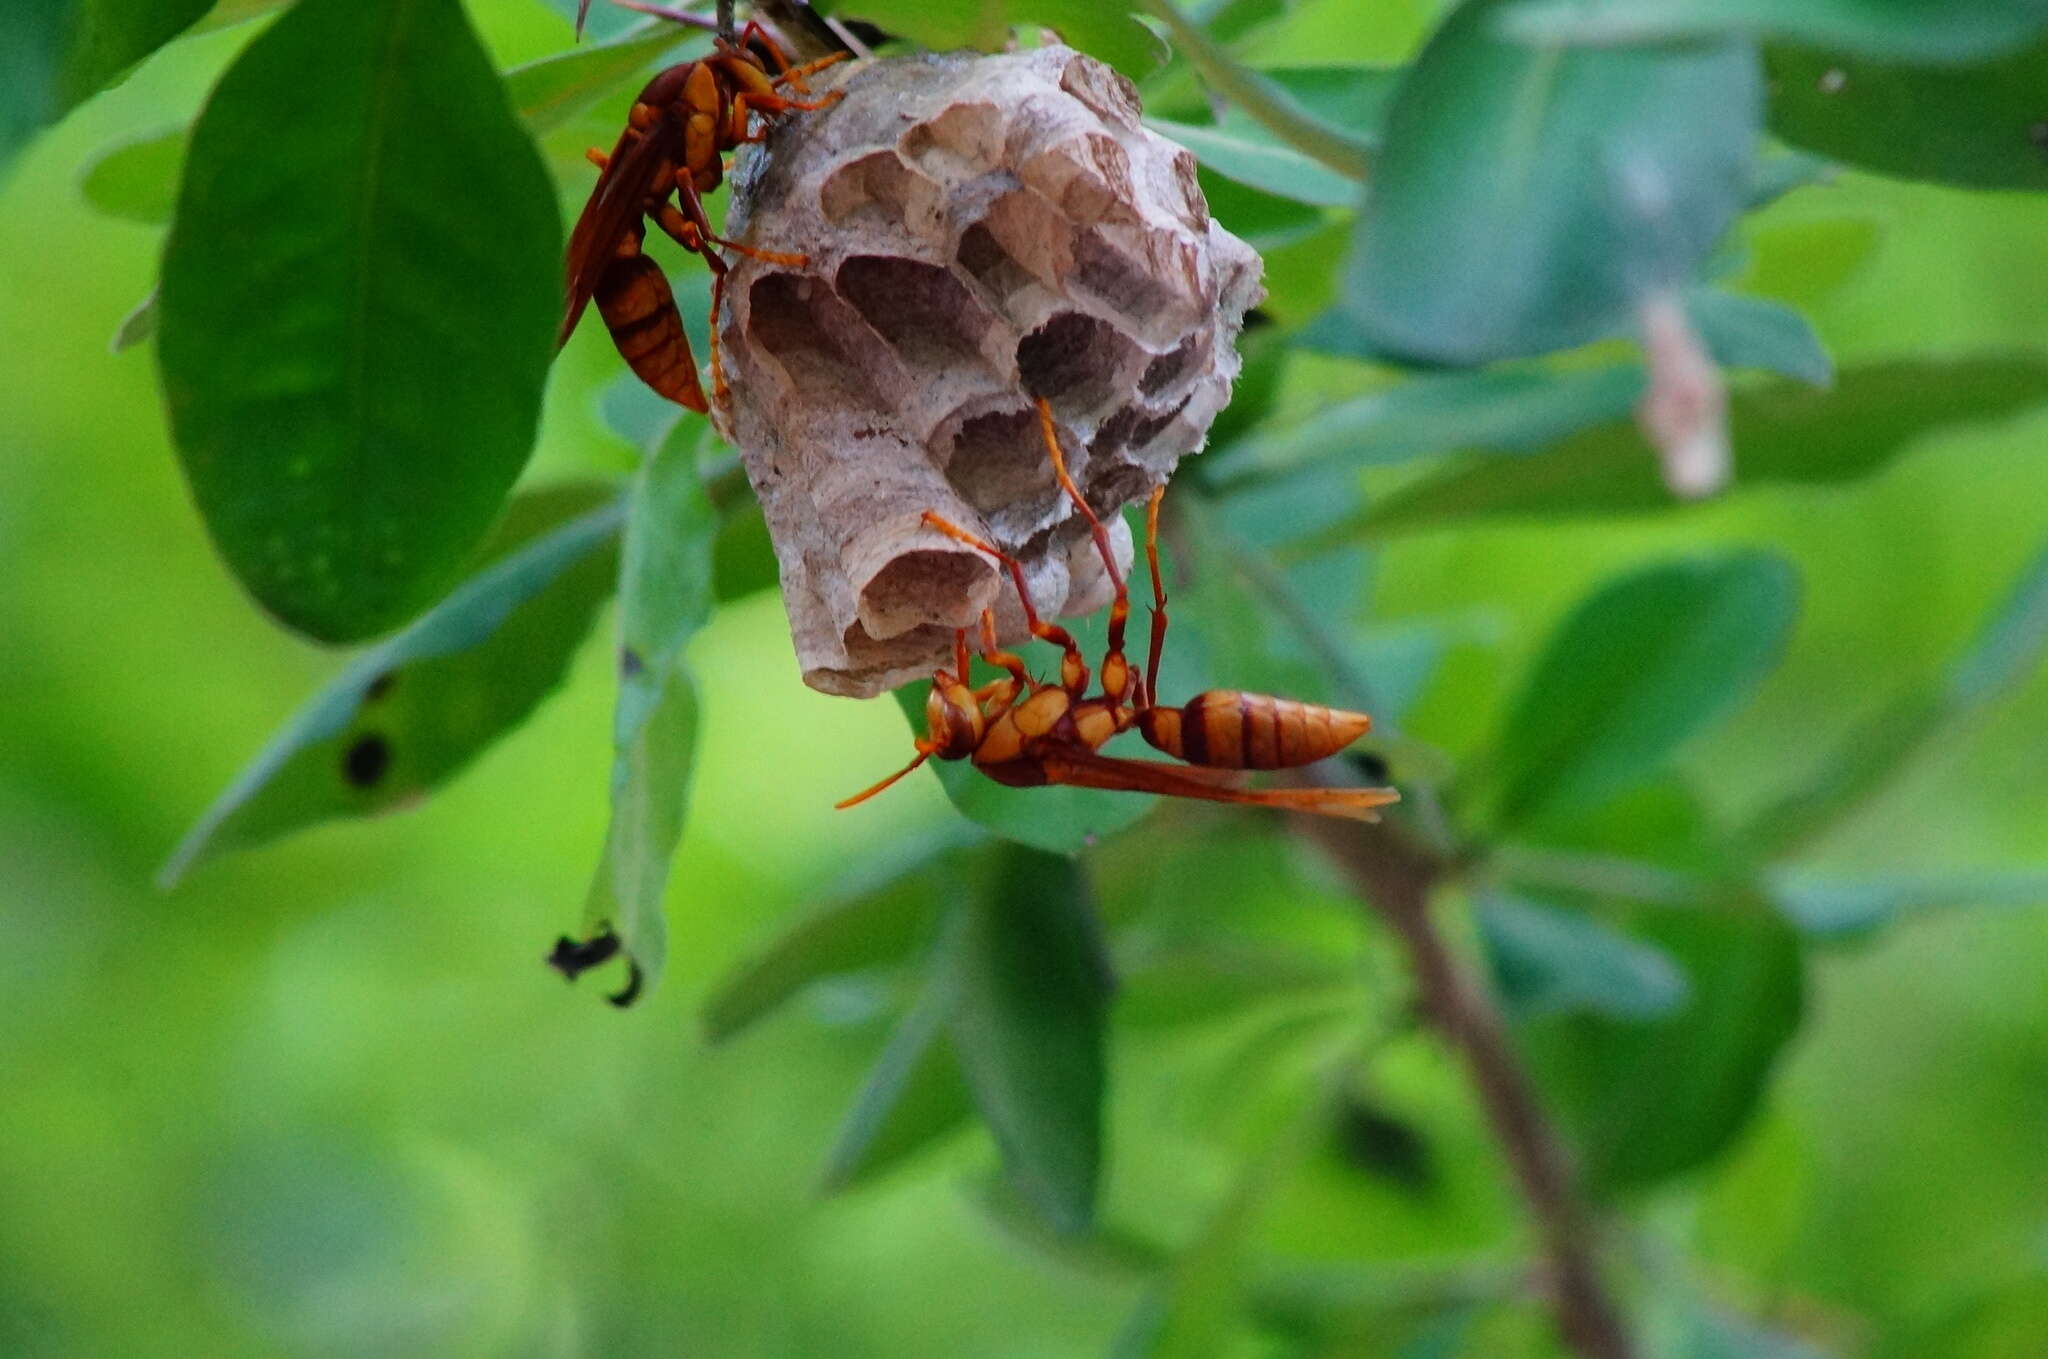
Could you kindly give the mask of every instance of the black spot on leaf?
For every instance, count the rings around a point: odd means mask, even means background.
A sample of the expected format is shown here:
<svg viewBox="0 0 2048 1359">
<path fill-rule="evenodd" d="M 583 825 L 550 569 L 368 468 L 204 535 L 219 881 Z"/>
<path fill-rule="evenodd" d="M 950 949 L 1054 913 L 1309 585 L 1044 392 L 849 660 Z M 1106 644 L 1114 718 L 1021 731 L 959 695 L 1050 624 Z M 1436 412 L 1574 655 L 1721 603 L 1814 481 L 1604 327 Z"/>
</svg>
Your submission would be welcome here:
<svg viewBox="0 0 2048 1359">
<path fill-rule="evenodd" d="M 381 734 L 369 733 L 360 737 L 347 748 L 342 758 L 342 775 L 351 786 L 361 789 L 371 789 L 381 782 L 389 770 L 392 754 L 389 742 Z"/>
<path fill-rule="evenodd" d="M 619 953 L 620 943 L 616 935 L 608 929 L 587 940 L 575 940 L 568 936 L 561 936 L 545 961 L 567 979 L 572 981 L 583 972 L 609 961 Z"/>
</svg>

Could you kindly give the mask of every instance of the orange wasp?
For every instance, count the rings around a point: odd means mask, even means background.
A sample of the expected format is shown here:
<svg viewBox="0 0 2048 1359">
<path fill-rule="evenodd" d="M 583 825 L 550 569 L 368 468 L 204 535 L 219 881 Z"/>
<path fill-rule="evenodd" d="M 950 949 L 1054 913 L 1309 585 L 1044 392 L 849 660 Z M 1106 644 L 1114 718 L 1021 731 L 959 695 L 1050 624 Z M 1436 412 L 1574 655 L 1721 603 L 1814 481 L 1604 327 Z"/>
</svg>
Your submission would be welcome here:
<svg viewBox="0 0 2048 1359">
<path fill-rule="evenodd" d="M 1178 708 L 1158 706 L 1156 692 L 1168 616 L 1156 545 L 1162 487 L 1154 491 L 1148 505 L 1146 550 L 1154 587 L 1150 645 L 1145 671 L 1134 671 L 1123 651 L 1130 600 L 1106 531 L 1068 473 L 1048 402 L 1037 401 L 1042 431 L 1059 484 L 1085 518 L 1114 587 L 1099 696 L 1086 697 L 1089 670 L 1070 632 L 1037 616 L 1018 560 L 929 510 L 922 516 L 926 525 L 998 560 L 1012 576 L 1031 634 L 1063 649 L 1059 684 L 1035 682 L 1019 657 L 997 646 L 992 612 L 982 613 L 980 656 L 1006 674 L 978 688 L 969 687 L 967 631 L 956 634 L 954 669 L 936 671 L 926 706 L 927 736 L 916 741 L 917 756 L 903 769 L 838 805 L 842 810 L 873 797 L 930 759 L 971 759 L 976 768 L 1002 784 L 1017 786 L 1060 784 L 1266 806 L 1361 820 L 1377 820 L 1376 808 L 1399 800 L 1393 788 L 1247 790 L 1236 783 L 1236 771 L 1301 767 L 1337 753 L 1371 729 L 1365 714 L 1241 691 L 1211 689 Z M 1114 758 L 1098 753 L 1104 742 L 1134 726 L 1153 747 L 1186 763 Z"/>
<path fill-rule="evenodd" d="M 714 394 L 723 405 L 728 395 L 718 364 L 716 324 L 727 266 L 714 247 L 800 268 L 805 257 L 758 250 L 714 236 L 701 199 L 724 181 L 723 153 L 767 136 L 767 116 L 824 108 L 837 101 L 839 91 L 811 101 L 789 98 L 783 88 L 808 94 L 802 78 L 847 56 L 841 52 L 795 68 L 757 24 L 749 23 L 736 41 L 718 35 L 711 55 L 668 68 L 652 78 L 633 104 L 626 127 L 609 156 L 594 147 L 586 154 L 602 173 L 573 230 L 566 253 L 566 306 L 557 344 L 567 343 L 588 303 L 594 299 L 621 355 L 648 387 L 695 412 L 709 410 L 669 283 L 643 249 L 649 219 L 685 249 L 703 258 L 713 273 L 711 361 Z"/>
</svg>

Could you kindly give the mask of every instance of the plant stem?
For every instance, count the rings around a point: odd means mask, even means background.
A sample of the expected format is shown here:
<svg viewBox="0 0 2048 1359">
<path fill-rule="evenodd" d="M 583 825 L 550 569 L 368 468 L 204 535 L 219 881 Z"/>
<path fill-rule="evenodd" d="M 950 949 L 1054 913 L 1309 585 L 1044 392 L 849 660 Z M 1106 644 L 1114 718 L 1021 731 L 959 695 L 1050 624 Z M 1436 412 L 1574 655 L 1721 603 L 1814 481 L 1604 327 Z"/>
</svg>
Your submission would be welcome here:
<svg viewBox="0 0 2048 1359">
<path fill-rule="evenodd" d="M 1631 1359 L 1637 1352 L 1602 1281 L 1595 1261 L 1596 1231 L 1592 1211 L 1579 1193 L 1565 1149 L 1542 1109 L 1533 1084 L 1513 1048 L 1505 1025 L 1486 987 L 1458 960 L 1429 914 L 1430 898 L 1447 871 L 1447 862 L 1395 822 L 1361 827 L 1323 817 L 1297 817 L 1298 828 L 1339 866 L 1404 947 L 1414 972 L 1421 1011 L 1459 1051 L 1537 1228 L 1548 1263 L 1545 1283 L 1561 1336 L 1585 1359 Z"/>
</svg>

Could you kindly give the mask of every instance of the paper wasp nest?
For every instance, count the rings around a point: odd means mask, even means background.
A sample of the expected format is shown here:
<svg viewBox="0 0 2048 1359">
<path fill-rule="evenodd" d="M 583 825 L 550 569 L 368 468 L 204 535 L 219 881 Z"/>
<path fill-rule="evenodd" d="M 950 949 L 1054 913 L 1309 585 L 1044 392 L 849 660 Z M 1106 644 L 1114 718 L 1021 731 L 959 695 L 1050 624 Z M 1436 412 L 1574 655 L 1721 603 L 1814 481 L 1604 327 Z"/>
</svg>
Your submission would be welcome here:
<svg viewBox="0 0 2048 1359">
<path fill-rule="evenodd" d="M 1240 367 L 1234 344 L 1246 309 L 1260 297 L 1258 256 L 1210 219 L 1189 153 L 1142 127 L 1132 86 L 1092 58 L 1058 45 L 1015 54 L 925 56 L 872 62 L 845 73 L 837 106 L 789 118 L 735 173 L 728 234 L 752 246 L 807 256 L 801 269 L 734 255 L 718 335 L 732 395 L 725 421 L 765 511 L 804 681 L 826 692 L 865 698 L 929 673 L 950 656 L 953 634 L 993 604 L 1006 641 L 1024 635 L 1014 593 L 991 560 L 920 523 L 929 508 L 1022 559 L 1036 605 L 1046 616 L 1092 612 L 1108 602 L 1110 588 L 1080 516 L 1057 488 L 1032 399 L 1051 401 L 1072 472 L 1128 562 L 1130 533 L 1110 512 L 1164 482 L 1181 456 L 1199 448 Z"/>
</svg>

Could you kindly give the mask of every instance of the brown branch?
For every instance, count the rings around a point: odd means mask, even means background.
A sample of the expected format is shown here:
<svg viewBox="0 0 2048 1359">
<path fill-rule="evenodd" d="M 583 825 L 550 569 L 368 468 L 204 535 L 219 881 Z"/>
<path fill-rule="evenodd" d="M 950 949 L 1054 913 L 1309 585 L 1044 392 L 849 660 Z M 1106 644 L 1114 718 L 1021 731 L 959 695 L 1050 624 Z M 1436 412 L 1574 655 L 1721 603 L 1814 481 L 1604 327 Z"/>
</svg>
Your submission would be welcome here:
<svg viewBox="0 0 2048 1359">
<path fill-rule="evenodd" d="M 1537 1228 L 1549 1266 L 1545 1282 L 1561 1335 L 1585 1359 L 1633 1359 L 1637 1352 L 1600 1277 L 1595 1260 L 1596 1234 L 1592 1213 L 1577 1191 L 1570 1162 L 1513 1048 L 1504 1023 L 1487 989 L 1453 953 L 1428 913 L 1430 898 L 1449 865 L 1395 821 L 1364 827 L 1323 817 L 1298 817 L 1297 828 L 1337 864 L 1406 949 L 1414 971 L 1421 1009 L 1461 1054 Z"/>
</svg>

